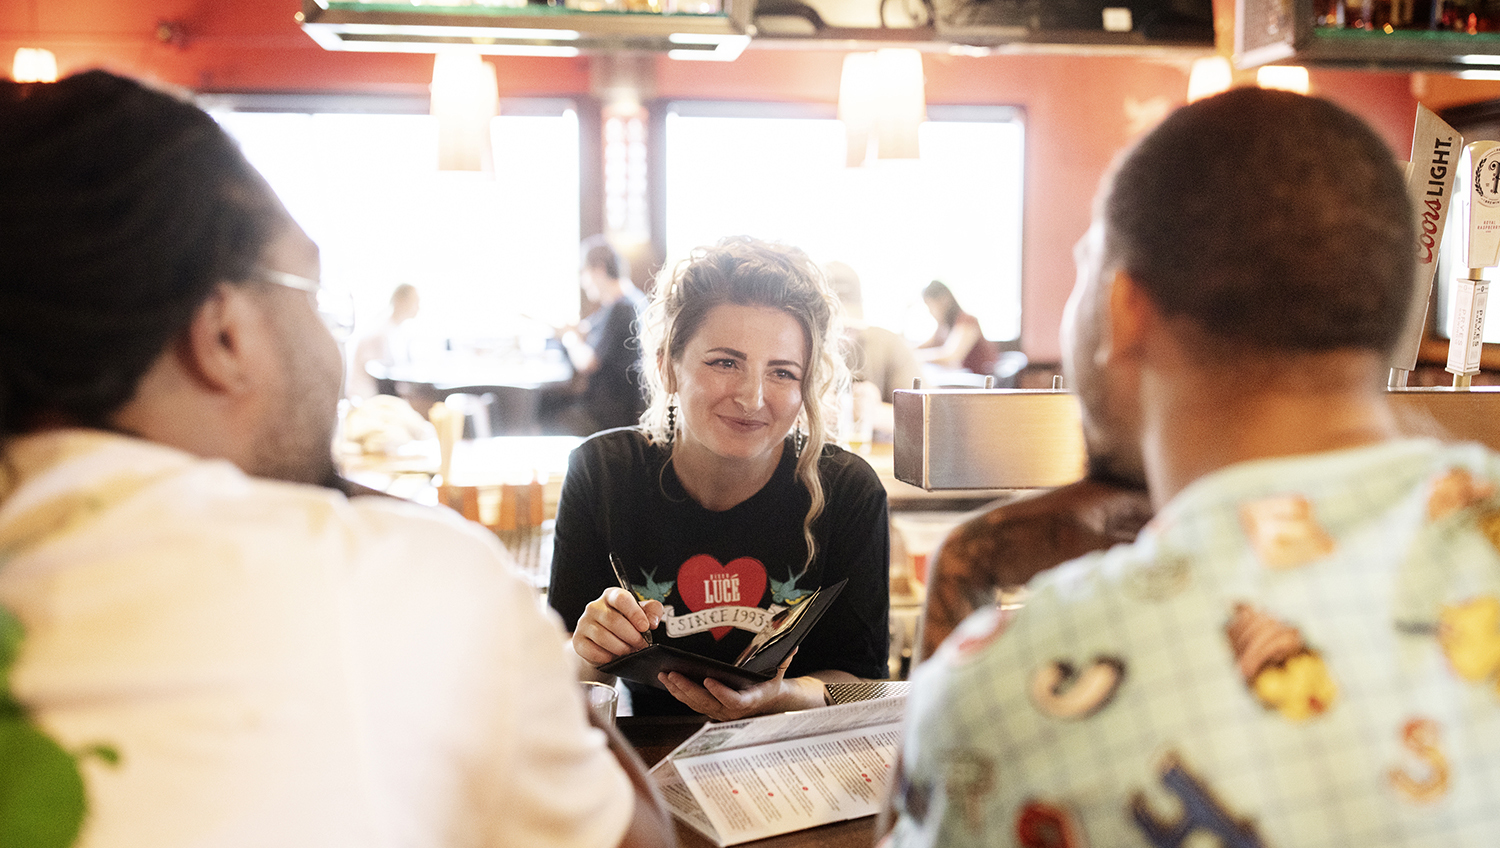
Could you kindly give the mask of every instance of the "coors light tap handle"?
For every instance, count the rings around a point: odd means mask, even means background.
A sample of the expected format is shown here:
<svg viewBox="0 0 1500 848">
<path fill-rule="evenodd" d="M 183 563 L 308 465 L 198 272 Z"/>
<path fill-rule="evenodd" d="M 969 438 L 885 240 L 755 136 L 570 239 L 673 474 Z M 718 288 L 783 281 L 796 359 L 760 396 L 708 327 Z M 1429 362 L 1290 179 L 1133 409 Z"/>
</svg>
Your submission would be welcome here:
<svg viewBox="0 0 1500 848">
<path fill-rule="evenodd" d="M 1418 104 L 1412 147 L 1412 158 L 1407 170 L 1407 189 L 1417 216 L 1417 266 L 1413 284 L 1412 300 L 1405 327 L 1392 353 L 1389 384 L 1393 388 L 1406 387 L 1409 372 L 1415 367 L 1427 323 L 1427 310 L 1445 228 L 1449 215 L 1456 171 L 1464 145 L 1463 136 L 1427 108 Z"/>
<path fill-rule="evenodd" d="M 1455 279 L 1450 347 L 1446 370 L 1454 375 L 1454 388 L 1468 388 L 1473 374 L 1478 374 L 1489 283 L 1483 276 L 1483 269 L 1500 265 L 1500 142 L 1478 141 L 1466 145 L 1462 164 L 1471 184 L 1463 203 L 1467 240 L 1467 278 Z"/>
</svg>

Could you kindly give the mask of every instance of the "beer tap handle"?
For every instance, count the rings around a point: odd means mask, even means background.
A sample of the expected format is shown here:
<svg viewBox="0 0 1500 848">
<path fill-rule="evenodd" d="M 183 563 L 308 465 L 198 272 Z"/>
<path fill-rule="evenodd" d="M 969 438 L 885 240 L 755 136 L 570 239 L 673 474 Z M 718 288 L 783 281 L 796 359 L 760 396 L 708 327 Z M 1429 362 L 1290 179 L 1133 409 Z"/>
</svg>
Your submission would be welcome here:
<svg viewBox="0 0 1500 848">
<path fill-rule="evenodd" d="M 1452 329 L 1446 370 L 1454 375 L 1454 389 L 1468 389 L 1474 374 L 1479 372 L 1489 282 L 1484 278 L 1483 270 L 1500 264 L 1500 142 L 1477 141 L 1466 145 L 1462 162 L 1470 186 L 1463 199 L 1466 223 L 1468 276 L 1454 281 Z"/>
<path fill-rule="evenodd" d="M 1406 387 L 1408 373 L 1414 369 L 1427 324 L 1427 309 L 1447 220 L 1453 200 L 1454 180 L 1464 146 L 1463 137 L 1428 108 L 1418 104 L 1412 146 L 1412 159 L 1407 168 L 1407 189 L 1417 215 L 1417 264 L 1407 322 L 1391 356 L 1389 385 L 1393 388 Z"/>
</svg>

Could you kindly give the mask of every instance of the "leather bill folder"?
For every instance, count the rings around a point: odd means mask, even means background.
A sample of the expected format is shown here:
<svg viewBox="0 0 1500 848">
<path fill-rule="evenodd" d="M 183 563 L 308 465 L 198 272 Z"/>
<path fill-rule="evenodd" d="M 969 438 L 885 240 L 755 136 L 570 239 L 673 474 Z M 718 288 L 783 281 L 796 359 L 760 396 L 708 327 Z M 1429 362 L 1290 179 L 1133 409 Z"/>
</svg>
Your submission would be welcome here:
<svg viewBox="0 0 1500 848">
<path fill-rule="evenodd" d="M 774 678 L 777 668 L 799 644 L 841 592 L 847 579 L 817 590 L 796 606 L 779 611 L 733 664 L 696 654 L 668 645 L 654 644 L 598 667 L 600 671 L 659 688 L 664 688 L 657 678 L 659 673 L 675 671 L 697 682 L 710 677 L 738 691 Z"/>
</svg>

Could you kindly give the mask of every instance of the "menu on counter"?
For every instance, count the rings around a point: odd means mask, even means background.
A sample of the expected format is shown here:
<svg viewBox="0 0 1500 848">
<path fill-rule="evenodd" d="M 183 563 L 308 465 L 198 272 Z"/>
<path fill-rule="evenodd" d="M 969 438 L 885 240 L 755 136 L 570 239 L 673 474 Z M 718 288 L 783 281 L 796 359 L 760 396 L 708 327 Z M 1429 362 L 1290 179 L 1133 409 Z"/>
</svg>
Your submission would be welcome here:
<svg viewBox="0 0 1500 848">
<path fill-rule="evenodd" d="M 722 847 L 878 813 L 894 769 L 906 699 L 903 695 L 705 726 L 650 770 L 668 805 L 677 817 Z"/>
</svg>

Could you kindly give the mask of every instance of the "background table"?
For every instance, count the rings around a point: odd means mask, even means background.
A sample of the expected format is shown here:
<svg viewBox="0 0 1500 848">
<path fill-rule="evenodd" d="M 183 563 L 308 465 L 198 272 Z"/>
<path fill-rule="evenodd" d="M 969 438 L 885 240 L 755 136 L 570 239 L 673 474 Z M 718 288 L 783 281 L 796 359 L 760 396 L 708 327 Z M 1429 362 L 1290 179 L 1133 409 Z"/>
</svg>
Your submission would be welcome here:
<svg viewBox="0 0 1500 848">
<path fill-rule="evenodd" d="M 432 404 L 457 394 L 479 397 L 491 395 L 488 432 L 473 435 L 535 435 L 540 433 L 542 396 L 550 392 L 564 392 L 570 389 L 574 375 L 571 365 L 562 357 L 532 358 L 512 360 L 468 354 L 453 354 L 390 366 L 370 362 L 367 368 L 381 390 L 406 399 L 418 413 L 425 417 Z"/>
</svg>

